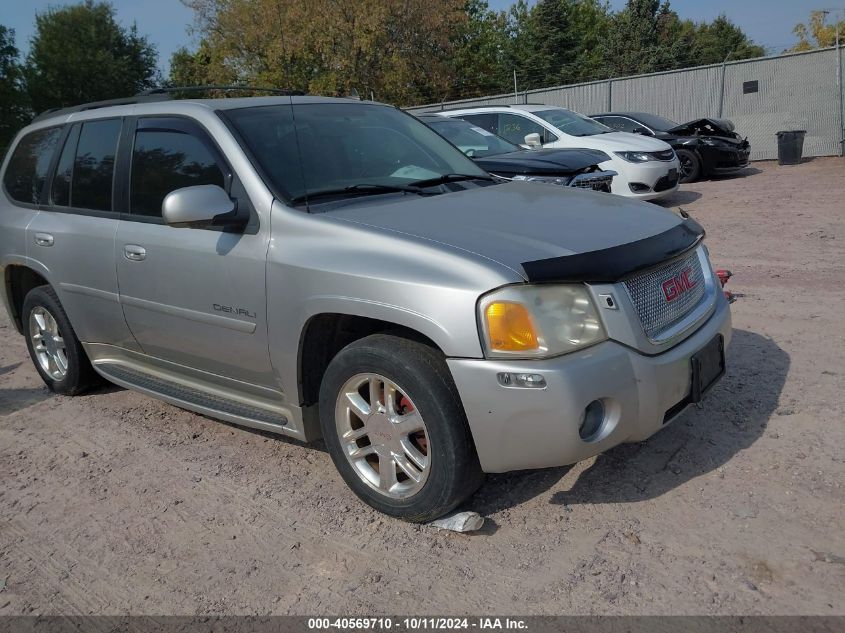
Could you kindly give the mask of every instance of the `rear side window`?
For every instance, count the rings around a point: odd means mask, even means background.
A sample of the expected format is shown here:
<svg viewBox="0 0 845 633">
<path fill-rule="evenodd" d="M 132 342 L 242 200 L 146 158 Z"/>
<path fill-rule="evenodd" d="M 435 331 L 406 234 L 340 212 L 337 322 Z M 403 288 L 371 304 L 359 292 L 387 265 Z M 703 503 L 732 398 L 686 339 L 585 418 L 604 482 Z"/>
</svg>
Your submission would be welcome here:
<svg viewBox="0 0 845 633">
<path fill-rule="evenodd" d="M 112 194 L 115 158 L 121 129 L 121 120 L 102 120 L 83 123 L 76 149 L 71 182 L 70 207 L 103 211 L 112 211 Z"/>
<path fill-rule="evenodd" d="M 498 134 L 515 144 L 525 144 L 525 137 L 529 134 L 536 133 L 540 135 L 541 141 L 548 142 L 544 137 L 545 129 L 544 127 L 525 117 L 517 115 L 504 113 L 499 115 L 498 126 Z"/>
<path fill-rule="evenodd" d="M 224 173 L 210 149 L 196 136 L 181 131 L 145 130 L 141 129 L 136 134 L 132 158 L 130 193 L 130 214 L 160 217 L 163 199 L 171 192 L 182 187 L 211 184 L 225 187 Z"/>
<path fill-rule="evenodd" d="M 625 117 L 610 116 L 608 117 L 595 118 L 601 123 L 615 130 L 624 132 L 633 133 L 636 128 L 643 127 L 632 120 Z"/>
<path fill-rule="evenodd" d="M 460 118 L 470 122 L 475 125 L 495 134 L 501 135 L 498 130 L 496 113 L 478 113 L 480 114 L 465 115 L 461 115 Z"/>
<path fill-rule="evenodd" d="M 57 147 L 61 133 L 61 128 L 50 128 L 33 132 L 25 136 L 17 145 L 9 161 L 3 182 L 10 197 L 15 201 L 23 203 L 38 204 L 53 156 Z"/>
</svg>

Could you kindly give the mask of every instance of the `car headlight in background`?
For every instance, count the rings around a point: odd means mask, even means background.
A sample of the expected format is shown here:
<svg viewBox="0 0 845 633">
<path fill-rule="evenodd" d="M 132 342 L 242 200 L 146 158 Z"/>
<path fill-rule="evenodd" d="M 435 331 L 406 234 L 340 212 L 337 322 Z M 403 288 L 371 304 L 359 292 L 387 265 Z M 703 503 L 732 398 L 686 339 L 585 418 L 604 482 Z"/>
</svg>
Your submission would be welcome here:
<svg viewBox="0 0 845 633">
<path fill-rule="evenodd" d="M 544 358 L 564 354 L 604 341 L 607 337 L 596 308 L 585 286 L 574 284 L 568 285 L 510 286 L 483 296 L 479 303 L 479 314 L 483 338 L 488 357 Z"/>
<path fill-rule="evenodd" d="M 571 176 L 532 176 L 516 175 L 512 180 L 517 181 L 536 182 L 552 184 L 563 186 L 567 186 L 571 181 L 573 177 Z"/>
<path fill-rule="evenodd" d="M 629 162 L 636 163 L 640 163 L 655 160 L 655 158 L 652 154 L 648 152 L 626 151 L 615 152 L 616 155 Z"/>
</svg>

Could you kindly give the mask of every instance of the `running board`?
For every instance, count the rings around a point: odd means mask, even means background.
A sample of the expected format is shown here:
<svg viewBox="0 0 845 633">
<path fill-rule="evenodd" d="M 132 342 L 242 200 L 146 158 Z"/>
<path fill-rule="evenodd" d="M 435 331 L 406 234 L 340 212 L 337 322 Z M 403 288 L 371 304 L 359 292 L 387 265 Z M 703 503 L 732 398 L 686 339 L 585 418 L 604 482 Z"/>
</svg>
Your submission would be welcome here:
<svg viewBox="0 0 845 633">
<path fill-rule="evenodd" d="M 290 436 L 309 441 L 302 432 L 290 424 L 289 416 L 279 409 L 272 409 L 255 406 L 157 376 L 118 363 L 98 362 L 94 364 L 95 370 L 111 382 L 146 394 L 182 408 L 239 425 Z"/>
</svg>

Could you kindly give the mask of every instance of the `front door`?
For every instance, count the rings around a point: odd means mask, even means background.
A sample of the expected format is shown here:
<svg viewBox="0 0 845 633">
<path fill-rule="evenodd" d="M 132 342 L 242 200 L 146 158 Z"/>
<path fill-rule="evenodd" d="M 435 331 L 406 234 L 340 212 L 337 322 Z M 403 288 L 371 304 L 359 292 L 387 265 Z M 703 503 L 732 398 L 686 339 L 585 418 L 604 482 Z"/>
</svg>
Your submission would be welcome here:
<svg viewBox="0 0 845 633">
<path fill-rule="evenodd" d="M 255 385 L 273 386 L 267 339 L 265 280 L 265 264 L 269 241 L 269 228 L 252 221 L 244 231 L 226 232 L 217 228 L 198 229 L 170 227 L 162 222 L 161 211 L 163 198 L 172 191 L 187 186 L 213 184 L 223 187 L 242 209 L 251 203 L 224 158 L 205 130 L 187 118 L 140 118 L 132 135 L 127 197 L 128 212 L 120 222 L 115 243 L 120 297 L 127 323 L 146 355 Z"/>
</svg>

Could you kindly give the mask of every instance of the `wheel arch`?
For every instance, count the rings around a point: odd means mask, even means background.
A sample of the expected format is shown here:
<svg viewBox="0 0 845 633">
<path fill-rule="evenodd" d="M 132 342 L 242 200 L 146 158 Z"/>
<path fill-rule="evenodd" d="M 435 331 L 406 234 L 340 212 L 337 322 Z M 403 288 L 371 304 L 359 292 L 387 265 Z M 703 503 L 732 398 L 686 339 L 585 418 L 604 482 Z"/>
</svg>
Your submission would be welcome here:
<svg viewBox="0 0 845 633">
<path fill-rule="evenodd" d="M 17 332 L 22 334 L 23 328 L 22 308 L 24 300 L 29 291 L 37 287 L 50 284 L 45 270 L 41 270 L 26 263 L 15 262 L 4 266 L 4 296 L 10 317 Z"/>
<path fill-rule="evenodd" d="M 298 393 L 299 401 L 304 407 L 315 405 L 319 400 L 319 391 L 323 376 L 331 360 L 345 347 L 353 342 L 377 333 L 391 334 L 422 343 L 443 354 L 443 349 L 431 338 L 418 330 L 408 326 L 389 321 L 347 313 L 326 312 L 312 315 L 303 326 L 300 335 L 297 358 Z"/>
</svg>

